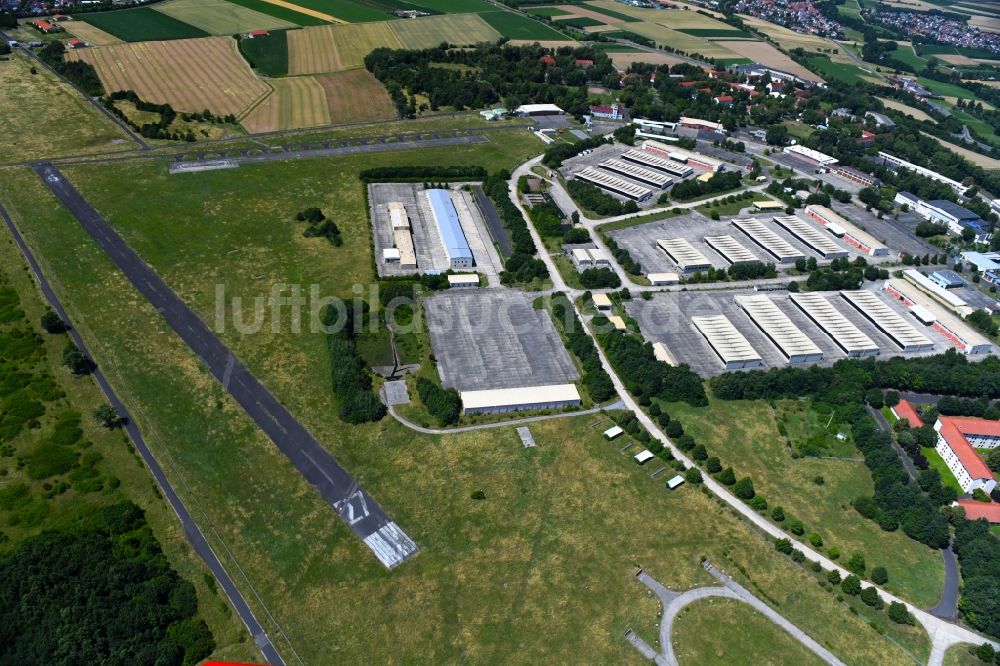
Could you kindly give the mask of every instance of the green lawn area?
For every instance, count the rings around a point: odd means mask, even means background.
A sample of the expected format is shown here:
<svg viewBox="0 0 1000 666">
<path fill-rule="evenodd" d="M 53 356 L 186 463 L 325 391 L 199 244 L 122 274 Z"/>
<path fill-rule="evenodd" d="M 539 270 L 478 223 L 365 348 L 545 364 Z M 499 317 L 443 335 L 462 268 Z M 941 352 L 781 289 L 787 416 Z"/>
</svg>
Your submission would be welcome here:
<svg viewBox="0 0 1000 666">
<path fill-rule="evenodd" d="M 288 72 L 288 46 L 286 30 L 271 30 L 268 36 L 241 40 L 240 49 L 246 58 L 259 73 L 271 77 L 285 76 Z"/>
<path fill-rule="evenodd" d="M 855 460 L 832 460 L 810 457 L 795 458 L 792 454 L 808 438 L 825 431 L 826 420 L 817 428 L 818 419 L 796 401 L 778 401 L 774 411 L 763 401 L 720 402 L 711 397 L 710 406 L 702 409 L 673 403 L 664 408 L 671 416 L 680 419 L 686 431 L 721 459 L 723 466 L 732 465 L 738 476 L 751 476 L 758 493 L 763 495 L 771 506 L 779 505 L 804 523 L 808 532 L 815 531 L 823 537 L 825 547 L 836 546 L 845 558 L 855 551 L 864 552 L 869 566 L 886 566 L 891 577 L 887 587 L 922 607 L 932 606 L 937 601 L 943 581 L 943 565 L 937 552 L 910 539 L 900 531 L 886 532 L 857 513 L 850 503 L 859 496 L 871 496 L 873 489 L 870 475 L 855 448 L 852 456 Z M 779 422 L 784 422 L 791 448 L 779 431 Z M 813 481 L 818 475 L 824 478 L 821 486 Z M 825 455 L 843 456 L 845 451 Z"/>
<path fill-rule="evenodd" d="M 256 428 L 27 169 L 9 169 L 0 180 L 0 197 L 25 231 L 93 349 L 169 471 L 217 547 L 223 540 L 305 663 L 323 663 L 334 651 L 342 662 L 399 660 L 564 662 L 579 659 L 580 636 L 587 636 L 587 659 L 604 663 L 640 663 L 640 657 L 620 636 L 630 626 L 652 641 L 659 607 L 631 575 L 638 564 L 678 590 L 713 582 L 698 565 L 704 554 L 792 618 L 804 630 L 851 663 L 907 664 L 906 654 L 837 604 L 806 574 L 692 486 L 670 493 L 602 438 L 591 416 L 532 424 L 537 449 L 524 450 L 511 427 L 437 438 L 418 435 L 389 420 L 366 426 L 344 426 L 329 388 L 329 364 L 323 334 L 281 326 L 241 335 L 230 326 L 220 334 L 238 356 L 370 491 L 423 548 L 419 556 L 393 572 L 386 572 Z M 506 134 L 488 144 L 251 165 L 235 170 L 168 176 L 165 162 L 73 166 L 65 173 L 153 267 L 206 321 L 213 322 L 216 284 L 245 299 L 268 294 L 273 283 L 317 285 L 321 295 L 351 294 L 351 285 L 371 283 L 370 244 L 358 169 L 387 164 L 482 164 L 491 169 L 512 166 L 542 148 L 527 132 Z M 310 205 L 324 208 L 343 231 L 344 247 L 304 237 L 291 215 Z M 134 182 L 143 182 L 142 198 L 126 195 Z M 477 503 L 469 495 L 481 488 L 488 499 Z M 256 611 L 261 604 L 240 580 Z"/>
<path fill-rule="evenodd" d="M 891 58 L 910 65 L 917 71 L 921 71 L 926 67 L 928 60 L 916 54 L 911 46 L 900 45 L 897 49 L 890 54 Z"/>
<path fill-rule="evenodd" d="M 549 27 L 542 23 L 518 14 L 508 11 L 489 11 L 480 13 L 481 17 L 492 27 L 503 36 L 513 40 L 566 41 L 571 41 L 571 38 Z"/>
<path fill-rule="evenodd" d="M 983 141 L 992 145 L 1000 146 L 1000 136 L 994 133 L 993 127 L 983 120 L 970 114 L 964 110 L 952 105 L 948 105 L 952 114 L 980 136 Z"/>
<path fill-rule="evenodd" d="M 861 9 L 856 0 L 847 0 L 842 4 L 837 7 L 838 13 L 844 14 L 843 15 L 855 18 L 860 18 L 860 9 Z"/>
<path fill-rule="evenodd" d="M 808 67 L 821 75 L 825 78 L 839 80 L 845 83 L 852 84 L 861 81 L 865 81 L 862 77 L 865 73 L 856 65 L 844 63 L 834 63 L 829 58 L 821 56 L 810 56 L 805 59 Z"/>
<path fill-rule="evenodd" d="M 956 97 L 964 99 L 978 99 L 974 93 L 964 88 L 950 83 L 937 81 L 923 77 L 917 77 L 918 82 L 926 88 L 943 96 L 952 97 Z"/>
<path fill-rule="evenodd" d="M 934 448 L 923 448 L 922 446 L 921 451 L 927 460 L 931 468 L 938 470 L 943 484 L 954 489 L 961 495 L 965 493 L 943 459 L 941 457 Z"/>
<path fill-rule="evenodd" d="M 397 570 L 386 572 L 203 370 L 199 363 L 25 168 L 4 173 L 2 197 L 39 251 L 94 349 L 174 479 L 217 545 L 224 541 L 305 663 L 324 663 L 334 651 L 343 662 L 395 660 L 415 655 L 438 662 L 491 661 L 565 662 L 579 658 L 580 636 L 587 636 L 587 659 L 605 663 L 642 663 L 621 635 L 630 626 L 652 641 L 659 606 L 632 577 L 633 567 L 642 565 L 664 583 L 678 589 L 713 583 L 698 562 L 703 554 L 762 596 L 849 663 L 905 664 L 908 656 L 837 604 L 803 572 L 692 486 L 670 493 L 602 437 L 591 416 L 531 425 L 538 448 L 524 450 L 512 427 L 438 438 L 414 434 L 390 420 L 361 427 L 340 424 L 326 383 L 329 371 L 321 337 L 315 334 L 223 335 L 240 356 L 362 482 L 422 547 L 420 555 Z M 252 193 L 266 179 L 283 180 L 287 200 L 338 186 L 332 177 L 347 165 L 340 159 L 319 161 L 297 173 L 292 162 L 271 164 L 232 180 L 248 180 L 241 208 L 251 211 L 281 188 Z M 272 236 L 245 233 L 239 252 L 256 255 L 262 267 L 275 266 L 271 253 L 295 257 L 273 281 L 328 268 L 312 252 L 286 252 L 283 217 L 274 216 Z M 172 187 L 174 195 L 187 190 L 199 214 L 239 218 L 224 187 L 217 193 L 198 184 L 207 173 Z M 182 292 L 187 266 L 156 266 Z M 143 248 L 157 245 L 155 224 L 145 225 Z M 150 212 L 164 194 L 150 191 Z M 469 494 L 482 488 L 485 501 L 472 501 Z M 385 163 L 399 163 L 404 154 L 388 154 Z M 189 252 L 205 238 L 186 238 Z M 259 224 L 264 214 L 243 226 L 244 233 Z M 230 220 L 214 222 L 228 236 Z M 257 611 L 260 603 L 239 580 Z M 771 658 L 769 649 L 757 656 L 758 663 Z"/>
<path fill-rule="evenodd" d="M 283 20 L 302 26 L 328 25 L 329 22 L 291 9 L 260 0 L 228 0 L 228 2 Z"/>
<path fill-rule="evenodd" d="M 209 36 L 205 31 L 148 7 L 140 7 L 131 9 L 109 12 L 95 12 L 82 15 L 79 20 L 83 20 L 125 41 L 131 42 L 191 38 Z"/>
<path fill-rule="evenodd" d="M 536 16 L 548 17 L 565 16 L 571 15 L 570 12 L 554 7 L 525 7 L 526 12 Z"/>
<path fill-rule="evenodd" d="M 945 654 L 943 662 L 944 666 L 982 666 L 984 662 L 970 652 L 970 650 L 973 646 L 969 644 L 962 643 L 949 648 Z"/>
</svg>

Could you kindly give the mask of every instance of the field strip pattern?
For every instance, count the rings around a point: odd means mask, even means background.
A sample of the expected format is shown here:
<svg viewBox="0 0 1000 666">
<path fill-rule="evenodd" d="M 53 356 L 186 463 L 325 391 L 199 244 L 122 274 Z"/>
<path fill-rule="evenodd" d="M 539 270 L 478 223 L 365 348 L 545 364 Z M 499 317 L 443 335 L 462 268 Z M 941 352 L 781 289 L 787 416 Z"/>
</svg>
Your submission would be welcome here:
<svg viewBox="0 0 1000 666">
<path fill-rule="evenodd" d="M 291 31 L 287 34 L 289 54 L 289 75 L 295 75 L 329 73 L 361 67 L 365 56 L 376 48 L 383 47 L 398 49 L 404 47 L 387 23 L 367 23 L 336 26 L 317 26 Z"/>
<path fill-rule="evenodd" d="M 294 28 L 297 24 L 232 3 L 227 0 L 171 0 L 151 7 L 157 11 L 189 24 L 214 35 L 228 35 L 256 30 L 268 30 Z"/>
<path fill-rule="evenodd" d="M 249 66 L 238 53 L 235 41 L 227 36 L 114 45 L 69 52 L 68 61 L 81 60 L 93 64 L 107 92 L 132 89 L 144 100 L 156 103 L 168 103 L 177 111 L 196 112 L 208 109 L 217 115 L 240 114 L 270 92 L 270 88 L 255 76 Z M 213 67 L 204 67 L 207 62 L 213 63 Z"/>
<path fill-rule="evenodd" d="M 338 24 L 347 23 L 333 16 L 292 3 L 281 0 L 262 0 L 263 2 L 297 12 L 306 15 L 333 23 Z"/>
<path fill-rule="evenodd" d="M 69 181 L 51 164 L 39 164 L 34 170 L 49 189 L 144 297 L 163 314 L 164 320 L 174 331 L 200 358 L 206 367 L 302 475 L 320 494 L 387 568 L 393 568 L 417 553 L 418 549 L 413 540 L 390 519 L 378 504 L 288 411 L 231 352 L 227 347 L 83 197 Z"/>
<path fill-rule="evenodd" d="M 419 49 L 434 48 L 444 41 L 454 44 L 468 45 L 483 42 L 495 42 L 502 36 L 477 14 L 454 14 L 393 21 L 387 23 L 404 49 Z"/>
<path fill-rule="evenodd" d="M 777 69 L 793 73 L 808 81 L 823 82 L 823 79 L 799 64 L 770 44 L 759 41 L 740 41 L 718 41 L 717 44 L 753 61 Z"/>
<path fill-rule="evenodd" d="M 331 120 L 325 88 L 312 76 L 275 79 L 270 82 L 275 91 L 254 108 L 242 122 L 248 132 L 255 133 L 313 127 L 330 124 Z"/>
<path fill-rule="evenodd" d="M 385 88 L 371 73 L 363 69 L 358 69 L 333 74 L 316 76 L 316 80 L 323 89 L 330 123 L 347 123 L 397 118 L 396 109 Z"/>
</svg>

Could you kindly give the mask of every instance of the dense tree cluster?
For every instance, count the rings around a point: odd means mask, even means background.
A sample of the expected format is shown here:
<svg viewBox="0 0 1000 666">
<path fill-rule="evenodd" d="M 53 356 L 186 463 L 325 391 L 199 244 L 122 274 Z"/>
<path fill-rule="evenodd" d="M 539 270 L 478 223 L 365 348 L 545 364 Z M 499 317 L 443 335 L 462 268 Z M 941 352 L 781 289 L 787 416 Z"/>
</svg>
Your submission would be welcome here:
<svg viewBox="0 0 1000 666">
<path fill-rule="evenodd" d="M 604 192 L 598 187 L 582 181 L 573 179 L 566 182 L 567 191 L 581 208 L 591 211 L 599 215 L 614 216 L 637 212 L 639 208 L 635 201 L 630 200 L 625 203 L 611 195 Z"/>
<path fill-rule="evenodd" d="M 589 268 L 584 270 L 580 274 L 580 281 L 584 288 L 589 289 L 612 288 L 617 288 L 621 286 L 621 281 L 616 272 L 607 268 Z"/>
<path fill-rule="evenodd" d="M 5 663 L 153 664 L 185 666 L 197 664 L 210 655 L 216 645 L 205 622 L 197 617 L 197 599 L 194 587 L 172 569 L 145 520 L 142 510 L 129 502 L 105 508 L 79 526 L 65 531 L 49 531 L 21 542 L 12 554 L 0 561 L 0 653 Z"/>
<path fill-rule="evenodd" d="M 611 238 L 605 237 L 604 239 L 607 247 L 611 252 L 621 267 L 628 273 L 632 275 L 642 275 L 642 266 L 634 260 L 626 248 L 621 247 Z"/>
<path fill-rule="evenodd" d="M 466 180 L 474 181 L 486 180 L 487 172 L 483 166 L 448 166 L 426 165 L 398 165 L 377 167 L 361 171 L 358 176 L 362 183 L 381 182 L 414 182 L 427 180 L 462 181 Z"/>
<path fill-rule="evenodd" d="M 954 550 L 960 562 L 963 583 L 958 607 L 965 621 L 971 626 L 992 636 L 1000 636 L 1000 541 L 991 533 L 989 525 L 983 520 L 972 521 L 958 518 L 955 528 Z"/>
<path fill-rule="evenodd" d="M 604 402 L 614 396 L 615 390 L 612 381 L 601 365 L 598 353 L 593 341 L 584 329 L 567 297 L 560 293 L 552 296 L 552 314 L 556 321 L 562 324 L 567 348 L 580 360 L 583 371 L 582 381 L 591 399 L 598 403 Z"/>
<path fill-rule="evenodd" d="M 430 413 L 437 421 L 439 425 L 449 425 L 457 422 L 461 414 L 462 404 L 459 394 L 455 389 L 445 389 L 434 382 L 424 377 L 418 377 L 416 381 L 416 388 L 421 401 Z"/>
<path fill-rule="evenodd" d="M 629 392 L 641 401 L 655 397 L 666 402 L 682 401 L 695 406 L 706 406 L 708 402 L 701 379 L 686 365 L 674 366 L 658 361 L 655 357 L 651 343 L 645 342 L 637 336 L 614 330 L 607 333 L 599 334 L 598 338 L 610 362 L 621 378 Z"/>
<path fill-rule="evenodd" d="M 737 189 L 742 185 L 741 176 L 737 171 L 716 173 L 711 179 L 704 182 L 696 179 L 691 179 L 677 183 L 671 190 L 671 196 L 678 201 L 686 201 L 702 197 L 714 195 Z"/>
<path fill-rule="evenodd" d="M 493 202 L 504 225 L 511 237 L 512 243 L 512 254 L 506 261 L 500 276 L 502 284 L 525 283 L 537 278 L 548 278 L 548 271 L 543 261 L 535 257 L 536 248 L 527 223 L 517 206 L 510 200 L 508 193 L 508 182 L 511 176 L 508 171 L 502 170 L 485 178 L 483 185 L 484 191 Z"/>
<path fill-rule="evenodd" d="M 328 333 L 327 344 L 331 362 L 331 378 L 332 388 L 340 405 L 339 416 L 343 421 L 354 424 L 382 420 L 387 410 L 372 388 L 372 380 L 364 361 L 357 350 L 355 339 L 358 328 L 355 321 L 355 311 L 366 317 L 371 309 L 365 301 L 357 300 L 341 311 L 331 305 L 323 311 L 323 324 L 328 327 L 336 327 L 335 331 Z"/>
<path fill-rule="evenodd" d="M 550 145 L 545 151 L 543 156 L 542 163 L 546 166 L 553 169 L 559 168 L 565 160 L 580 154 L 586 150 L 591 150 L 609 142 L 605 137 L 593 137 L 573 143 L 557 142 Z"/>
<path fill-rule="evenodd" d="M 82 90 L 87 96 L 96 97 L 104 94 L 104 89 L 94 67 L 88 63 L 81 61 L 66 62 L 64 59 L 65 47 L 61 41 L 49 41 L 38 53 L 39 59 L 48 66 Z"/>
</svg>

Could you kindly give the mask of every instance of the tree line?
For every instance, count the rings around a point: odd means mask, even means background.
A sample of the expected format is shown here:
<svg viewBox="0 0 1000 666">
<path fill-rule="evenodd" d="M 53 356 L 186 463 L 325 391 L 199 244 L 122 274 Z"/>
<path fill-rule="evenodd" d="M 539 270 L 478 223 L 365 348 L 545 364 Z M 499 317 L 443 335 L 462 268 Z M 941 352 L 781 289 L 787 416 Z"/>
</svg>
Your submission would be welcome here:
<svg viewBox="0 0 1000 666">
<path fill-rule="evenodd" d="M 511 175 L 508 170 L 502 170 L 487 177 L 483 184 L 484 193 L 492 200 L 504 225 L 511 237 L 512 245 L 512 255 L 508 257 L 500 276 L 502 284 L 527 283 L 537 278 L 542 279 L 548 277 L 548 271 L 543 261 L 535 257 L 536 251 L 535 244 L 528 228 L 528 224 L 521 212 L 510 199 L 508 193 L 508 186 Z"/>
</svg>

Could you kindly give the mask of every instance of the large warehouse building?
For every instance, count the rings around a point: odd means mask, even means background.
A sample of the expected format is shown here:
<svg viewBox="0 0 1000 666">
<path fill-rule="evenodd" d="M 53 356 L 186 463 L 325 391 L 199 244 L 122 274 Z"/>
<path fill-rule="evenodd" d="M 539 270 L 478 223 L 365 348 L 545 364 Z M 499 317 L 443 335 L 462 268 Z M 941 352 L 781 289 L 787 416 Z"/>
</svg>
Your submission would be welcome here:
<svg viewBox="0 0 1000 666">
<path fill-rule="evenodd" d="M 387 207 L 390 221 L 393 232 L 393 237 L 395 248 L 386 248 L 383 252 L 383 258 L 387 263 L 398 262 L 401 268 L 408 269 L 417 269 L 417 264 L 413 241 L 411 234 L 411 225 L 404 204 L 397 202 L 390 202 Z"/>
<path fill-rule="evenodd" d="M 843 217 L 828 207 L 817 205 L 808 205 L 805 210 L 807 215 L 816 220 L 828 231 L 869 256 L 889 256 L 889 249 L 870 234 L 860 229 Z"/>
<path fill-rule="evenodd" d="M 882 161 L 885 164 L 895 168 L 904 168 L 931 179 L 949 186 L 958 194 L 963 195 L 969 188 L 956 181 L 924 167 L 909 162 L 885 152 L 879 151 L 878 156 Z"/>
<path fill-rule="evenodd" d="M 713 266 L 706 256 L 695 248 L 685 238 L 657 239 L 658 245 L 683 272 L 688 273 L 699 271 L 706 271 Z"/>
<path fill-rule="evenodd" d="M 475 264 L 474 257 L 461 226 L 458 214 L 452 201 L 448 190 L 438 189 L 425 190 L 451 269 L 473 268 Z"/>
<path fill-rule="evenodd" d="M 685 178 L 693 173 L 693 169 L 679 162 L 653 155 L 650 153 L 633 149 L 622 154 L 621 159 L 648 168 L 659 170 L 678 178 Z"/>
<path fill-rule="evenodd" d="M 839 295 L 887 336 L 905 352 L 916 353 L 933 351 L 934 345 L 928 338 L 918 331 L 878 297 L 875 293 L 864 289 L 858 290 L 841 291 Z"/>
<path fill-rule="evenodd" d="M 837 164 L 840 161 L 833 157 L 801 145 L 796 144 L 784 148 L 783 152 L 802 161 L 812 165 L 829 168 Z"/>
<path fill-rule="evenodd" d="M 920 291 L 914 283 L 891 279 L 886 282 L 884 289 L 889 295 L 907 305 L 914 314 L 919 314 L 926 324 L 946 338 L 960 352 L 970 355 L 989 354 L 993 348 L 991 341 L 960 318 L 940 305 L 924 292 Z"/>
<path fill-rule="evenodd" d="M 741 295 L 736 297 L 736 302 L 755 324 L 782 353 L 790 364 L 798 363 L 817 362 L 823 360 L 823 354 L 819 347 L 793 323 L 767 295 L 757 295 Z"/>
<path fill-rule="evenodd" d="M 814 292 L 790 294 L 790 299 L 803 313 L 826 333 L 849 358 L 861 358 L 878 356 L 880 352 L 878 345 L 849 320 L 822 294 Z"/>
<path fill-rule="evenodd" d="M 824 259 L 830 260 L 849 257 L 849 252 L 837 244 L 830 235 L 825 233 L 808 222 L 794 215 L 773 216 L 774 222 L 790 233 L 800 241 L 816 252 Z"/>
<path fill-rule="evenodd" d="M 805 256 L 793 247 L 760 220 L 751 218 L 733 219 L 730 223 L 752 241 L 771 255 L 781 264 L 793 263 L 797 260 Z"/>
<path fill-rule="evenodd" d="M 575 178 L 592 184 L 605 190 L 632 200 L 640 202 L 647 200 L 652 196 L 652 191 L 649 189 L 592 167 L 586 167 L 575 174 Z"/>
<path fill-rule="evenodd" d="M 763 367 L 763 362 L 761 356 L 724 314 L 706 316 L 696 316 L 691 318 L 692 323 L 723 363 L 726 370 L 730 370 Z"/>
<path fill-rule="evenodd" d="M 700 153 L 686 150 L 676 146 L 666 144 L 653 140 L 645 140 L 642 145 L 643 150 L 675 161 L 715 172 L 722 171 L 725 165 L 723 161 Z"/>
<path fill-rule="evenodd" d="M 521 410 L 556 409 L 581 405 L 581 398 L 575 384 L 552 385 L 515 388 L 462 391 L 460 395 L 465 414 L 492 413 L 503 413 Z"/>
</svg>

